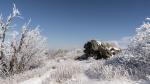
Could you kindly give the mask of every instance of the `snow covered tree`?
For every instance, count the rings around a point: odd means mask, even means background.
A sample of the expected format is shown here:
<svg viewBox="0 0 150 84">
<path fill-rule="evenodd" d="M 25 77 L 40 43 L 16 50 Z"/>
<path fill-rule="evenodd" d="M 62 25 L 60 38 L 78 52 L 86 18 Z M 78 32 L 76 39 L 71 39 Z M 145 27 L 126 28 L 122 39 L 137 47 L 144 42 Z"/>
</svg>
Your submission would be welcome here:
<svg viewBox="0 0 150 84">
<path fill-rule="evenodd" d="M 136 35 L 132 38 L 130 43 L 128 47 L 128 49 L 134 56 L 143 57 L 144 57 L 146 61 L 148 56 L 149 58 L 150 52 L 149 54 L 150 48 L 150 23 L 148 22 L 145 23 L 144 22 L 142 26 L 141 24 L 141 27 L 136 29 Z"/>
<path fill-rule="evenodd" d="M 149 53 L 150 49 L 150 24 L 148 20 L 148 22 L 144 22 L 140 27 L 136 29 L 136 33 L 135 36 L 132 37 L 127 49 L 124 50 L 120 55 L 120 56 L 115 58 L 111 60 L 109 60 L 109 64 L 116 66 L 119 65 L 120 67 L 120 65 L 124 67 L 128 72 L 131 77 L 131 78 L 136 79 L 149 79 L 146 77 L 150 75 L 150 51 Z"/>
<path fill-rule="evenodd" d="M 41 36 L 39 28 L 36 28 L 32 30 L 24 30 L 27 32 L 22 33 L 22 35 L 19 43 L 17 44 L 19 44 L 17 54 L 19 58 L 18 69 L 21 71 L 30 69 L 34 68 L 39 65 L 40 62 L 44 59 L 45 59 L 48 48 L 47 47 L 47 43 L 46 38 L 45 38 Z"/>
<path fill-rule="evenodd" d="M 18 10 L 14 4 L 13 11 L 8 18 L 6 22 L 3 19 L 1 15 L 0 20 L 0 76 L 4 77 L 7 76 L 12 75 L 16 73 L 19 73 L 26 70 L 32 69 L 38 67 L 40 62 L 42 62 L 42 59 L 43 61 L 46 56 L 47 58 L 46 54 L 48 50 L 47 43 L 47 39 L 40 34 L 40 30 L 38 26 L 36 27 L 31 28 L 29 24 L 29 23 L 23 25 L 22 27 L 22 31 L 20 34 L 16 32 L 13 32 L 11 36 L 12 37 L 7 37 L 8 35 L 8 30 L 11 30 L 12 26 L 13 28 L 13 23 L 12 23 L 15 18 L 16 17 L 20 17 L 20 14 Z"/>
<path fill-rule="evenodd" d="M 6 32 L 11 28 L 11 24 L 15 17 L 19 17 L 20 15 L 19 11 L 18 10 L 15 5 L 14 5 L 12 13 L 8 16 L 8 18 L 6 22 L 3 20 L 2 15 L 0 17 L 0 58 L 1 72 L 3 73 L 7 72 L 7 68 L 8 68 L 6 61 L 6 56 L 5 51 L 6 49 L 7 51 L 5 42 L 6 36 Z"/>
</svg>

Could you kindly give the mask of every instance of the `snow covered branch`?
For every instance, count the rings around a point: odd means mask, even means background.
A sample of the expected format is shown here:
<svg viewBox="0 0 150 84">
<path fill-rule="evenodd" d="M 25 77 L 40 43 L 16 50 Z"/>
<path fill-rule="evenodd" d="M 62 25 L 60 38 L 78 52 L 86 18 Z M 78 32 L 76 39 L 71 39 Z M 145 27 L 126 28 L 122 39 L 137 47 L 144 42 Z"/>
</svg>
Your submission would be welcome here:
<svg viewBox="0 0 150 84">
<path fill-rule="evenodd" d="M 45 52 L 46 53 L 48 49 L 47 46 L 47 41 L 45 37 L 41 36 L 40 31 L 41 30 L 37 27 L 32 27 L 34 28 L 30 29 L 30 22 L 22 26 L 22 31 L 19 35 L 19 32 L 16 36 L 16 32 L 14 32 L 11 38 L 14 38 L 11 40 L 7 41 L 7 34 L 8 30 L 10 30 L 13 20 L 15 20 L 16 17 L 20 17 L 21 14 L 20 13 L 14 4 L 13 10 L 11 14 L 8 17 L 6 21 L 6 23 L 3 19 L 1 14 L 0 19 L 0 76 L 4 75 L 4 76 L 8 75 L 12 75 L 16 73 L 19 73 L 26 70 L 32 69 L 40 65 L 39 64 L 46 56 Z"/>
</svg>

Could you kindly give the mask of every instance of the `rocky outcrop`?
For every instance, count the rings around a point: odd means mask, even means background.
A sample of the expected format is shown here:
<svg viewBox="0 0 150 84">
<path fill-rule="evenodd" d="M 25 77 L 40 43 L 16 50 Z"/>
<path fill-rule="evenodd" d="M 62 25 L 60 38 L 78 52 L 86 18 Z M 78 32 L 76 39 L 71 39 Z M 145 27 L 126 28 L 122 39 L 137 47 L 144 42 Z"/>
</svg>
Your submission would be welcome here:
<svg viewBox="0 0 150 84">
<path fill-rule="evenodd" d="M 115 45 L 109 44 L 111 43 L 102 42 L 94 40 L 92 40 L 88 41 L 86 44 L 85 42 L 84 49 L 84 53 L 85 53 L 82 57 L 76 58 L 80 60 L 83 59 L 88 59 L 89 57 L 93 57 L 93 58 L 98 60 L 99 59 L 105 59 L 109 58 L 114 55 L 115 55 L 120 52 L 121 52 L 121 49 L 119 48 Z"/>
</svg>

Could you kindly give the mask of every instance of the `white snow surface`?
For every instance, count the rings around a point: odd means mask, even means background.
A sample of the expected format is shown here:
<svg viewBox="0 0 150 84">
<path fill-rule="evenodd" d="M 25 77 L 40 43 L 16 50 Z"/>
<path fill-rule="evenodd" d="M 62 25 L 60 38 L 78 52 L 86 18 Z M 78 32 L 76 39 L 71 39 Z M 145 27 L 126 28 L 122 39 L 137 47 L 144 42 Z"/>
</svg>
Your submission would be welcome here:
<svg viewBox="0 0 150 84">
<path fill-rule="evenodd" d="M 18 84 L 42 84 L 42 81 L 46 79 L 48 76 L 49 78 L 49 73 L 52 71 L 48 71 L 46 72 L 40 77 L 34 77 L 20 83 Z"/>
<path fill-rule="evenodd" d="M 99 44 L 97 45 L 101 45 L 103 43 L 100 41 L 95 41 Z"/>
<path fill-rule="evenodd" d="M 111 75 L 111 73 L 105 73 L 105 72 L 110 71 L 106 68 L 104 72 L 104 73 L 109 76 L 105 76 L 109 78 L 102 79 L 96 78 L 95 77 L 91 78 L 92 76 L 91 74 L 95 75 L 94 74 L 94 73 L 98 74 L 102 71 L 100 71 L 96 69 L 100 69 L 101 62 L 102 64 L 104 60 L 98 61 L 100 60 L 95 60 L 91 58 L 91 59 L 83 61 L 76 61 L 72 58 L 68 56 L 70 56 L 74 55 L 73 58 L 76 54 L 76 56 L 81 55 L 82 52 L 79 53 L 79 49 L 75 49 L 66 53 L 64 57 L 58 57 L 55 59 L 48 59 L 43 66 L 43 67 L 33 70 L 25 72 L 21 74 L 15 75 L 11 80 L 9 79 L 1 83 L 1 79 L 0 82 L 0 84 L 150 84 L 150 81 L 148 80 L 141 79 L 137 80 L 133 80 L 127 77 L 126 77 L 119 75 L 119 77 L 115 76 L 117 77 L 112 78 L 108 75 Z M 89 74 L 91 75 L 87 74 L 86 75 L 86 71 L 90 69 L 90 71 L 94 69 L 93 68 L 97 71 L 93 71 Z M 66 57 L 67 55 L 68 59 Z"/>
<path fill-rule="evenodd" d="M 41 72 L 44 73 L 37 77 L 38 76 L 34 76 L 26 80 L 21 81 L 16 84 L 150 84 L 150 81 L 148 80 L 142 80 L 144 79 L 137 80 L 133 80 L 129 78 L 123 77 L 114 78 L 106 79 L 102 80 L 89 78 L 84 72 L 85 71 L 89 69 L 93 64 L 100 63 L 98 64 L 102 63 L 100 61 L 96 61 L 93 59 L 88 60 L 84 61 L 75 61 L 71 58 L 67 59 L 63 59 L 63 57 L 53 60 L 48 60 L 45 65 L 44 70 L 41 70 L 39 73 Z M 67 58 L 76 52 L 76 50 L 71 50 L 71 51 L 66 53 Z M 51 69 L 54 65 L 56 69 Z M 79 55 L 82 53 L 76 53 L 77 55 L 80 54 Z M 69 77 L 70 73 L 72 76 Z M 66 71 L 70 70 L 69 71 L 69 72 Z M 96 64 L 95 66 L 97 66 Z M 109 76 L 109 73 L 108 74 Z"/>
</svg>

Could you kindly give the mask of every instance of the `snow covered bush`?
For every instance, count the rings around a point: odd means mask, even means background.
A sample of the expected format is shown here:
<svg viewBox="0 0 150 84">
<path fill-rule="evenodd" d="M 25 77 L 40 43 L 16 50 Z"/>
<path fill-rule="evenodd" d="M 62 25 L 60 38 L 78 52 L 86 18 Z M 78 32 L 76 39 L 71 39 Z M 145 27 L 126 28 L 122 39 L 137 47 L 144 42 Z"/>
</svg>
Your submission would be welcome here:
<svg viewBox="0 0 150 84">
<path fill-rule="evenodd" d="M 47 50 L 48 50 L 47 46 L 47 42 L 45 37 L 41 36 L 40 31 L 38 27 L 32 28 L 30 27 L 29 23 L 26 24 L 22 26 L 22 31 L 23 32 L 19 33 L 15 31 L 16 32 L 11 32 L 13 25 L 13 21 L 16 17 L 20 17 L 20 14 L 18 10 L 15 5 L 12 12 L 6 21 L 6 23 L 3 19 L 1 15 L 0 20 L 0 75 L 1 77 L 5 77 L 9 75 L 13 75 L 15 73 L 19 73 L 26 70 L 32 69 L 38 67 L 40 63 L 46 56 Z M 11 34 L 11 37 L 8 32 L 8 31 L 12 33 Z"/>
<path fill-rule="evenodd" d="M 141 27 L 136 29 L 136 35 L 132 38 L 128 48 L 129 51 L 132 52 L 133 55 L 139 57 L 141 57 L 145 60 L 150 60 L 149 58 L 150 58 L 149 54 L 150 55 L 149 49 L 150 51 L 150 24 L 148 21 L 146 24 L 145 22 L 142 26 L 141 24 Z"/>
<path fill-rule="evenodd" d="M 132 38 L 127 50 L 127 54 L 128 53 L 132 54 L 132 59 L 134 59 L 134 62 L 131 63 L 135 64 L 137 65 L 135 65 L 137 69 L 136 70 L 138 69 L 141 73 L 141 75 L 145 74 L 146 75 L 150 75 L 150 51 L 149 53 L 150 49 L 150 25 L 149 21 L 145 23 L 142 23 L 144 24 L 140 26 L 142 27 L 136 29 L 136 35 Z M 139 72 L 136 74 L 140 74 Z"/>
<path fill-rule="evenodd" d="M 102 61 L 97 61 L 92 63 L 89 68 L 89 69 L 85 71 L 85 74 L 91 79 L 106 80 L 119 79 L 128 77 L 128 74 L 124 68 L 120 66 L 114 66 L 105 64 L 105 60 L 100 60 Z"/>
<path fill-rule="evenodd" d="M 22 32 L 21 39 L 18 41 L 16 41 L 15 48 L 19 49 L 18 50 L 16 53 L 16 56 L 18 61 L 17 64 L 18 62 L 18 67 L 19 71 L 29 70 L 30 69 L 35 68 L 40 65 L 38 64 L 43 60 L 45 59 L 48 48 L 47 47 L 46 38 L 42 37 L 40 33 L 40 30 L 37 28 L 34 29 L 30 30 L 27 29 L 23 30 L 27 32 L 26 33 Z"/>
<path fill-rule="evenodd" d="M 143 79 L 147 79 L 145 80 L 149 79 L 146 77 L 148 76 L 150 72 L 149 69 L 149 65 L 150 67 L 149 63 L 147 63 L 138 59 L 134 58 L 136 57 L 131 57 L 127 58 L 122 56 L 118 57 L 117 57 L 106 61 L 105 64 L 105 65 L 109 66 L 108 65 L 114 68 L 116 68 L 120 67 L 123 72 L 124 72 L 128 75 L 124 77 L 126 77 L 130 79 L 136 80 Z"/>
<path fill-rule="evenodd" d="M 62 83 L 68 80 L 69 80 L 75 75 L 82 72 L 82 70 L 81 66 L 78 64 L 79 63 L 72 60 L 67 60 L 69 61 L 64 61 L 60 63 L 58 64 L 60 65 L 55 66 L 55 70 L 51 72 L 49 77 L 44 81 L 43 80 L 43 84 L 50 84 L 52 82 Z"/>
<path fill-rule="evenodd" d="M 149 22 L 146 23 L 143 23 L 145 24 L 141 25 L 141 27 L 136 29 L 136 35 L 131 38 L 130 44 L 129 44 L 127 49 L 126 49 L 121 53 L 117 56 L 111 59 L 106 61 L 105 64 L 110 65 L 114 67 L 119 66 L 123 67 L 128 73 L 131 79 L 137 79 L 135 80 L 144 79 L 149 80 L 148 76 L 150 75 L 150 51 L 149 53 L 150 47 L 150 26 Z"/>
</svg>

